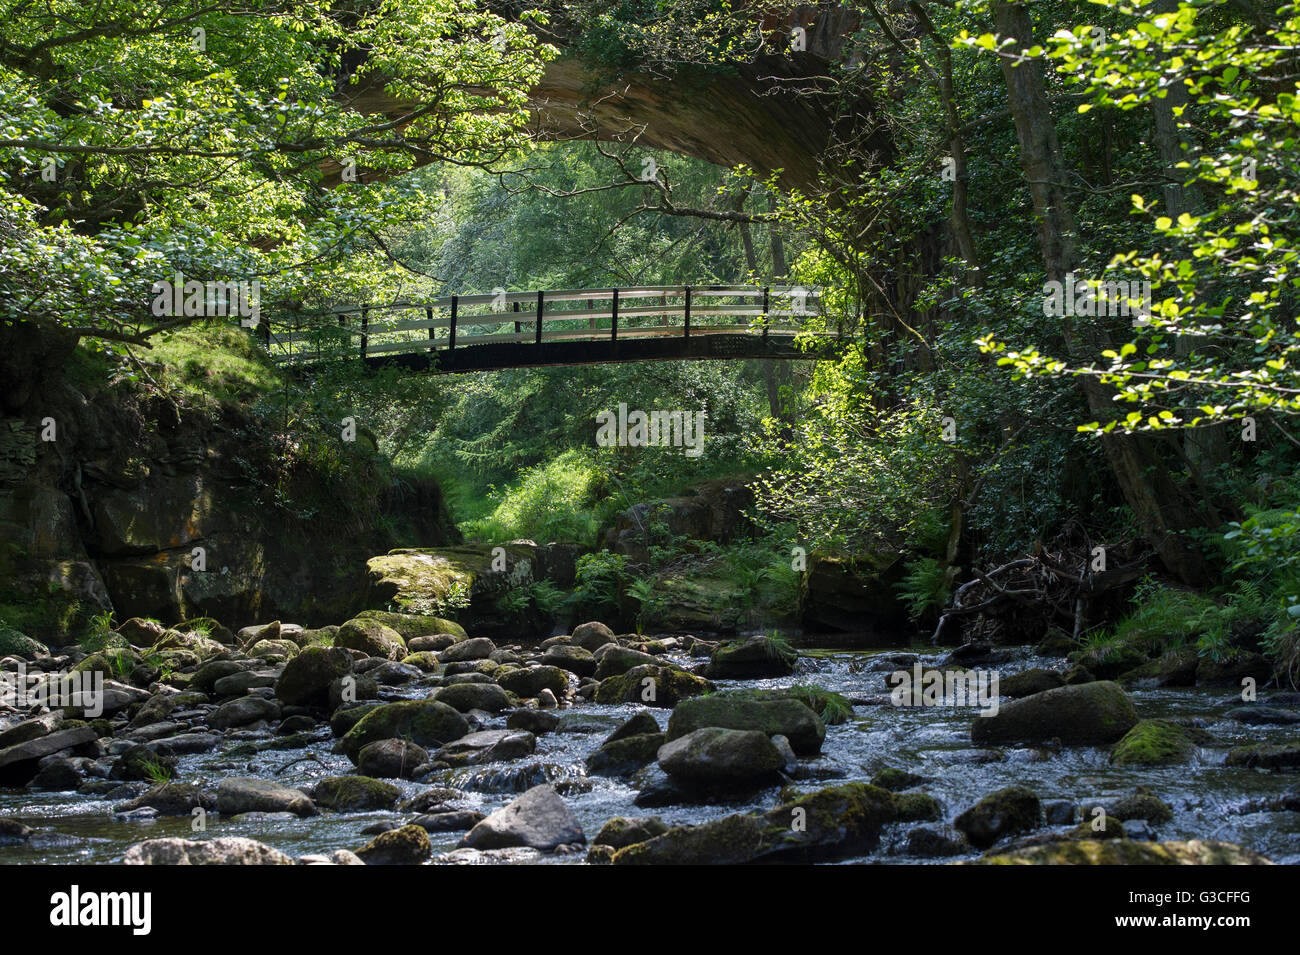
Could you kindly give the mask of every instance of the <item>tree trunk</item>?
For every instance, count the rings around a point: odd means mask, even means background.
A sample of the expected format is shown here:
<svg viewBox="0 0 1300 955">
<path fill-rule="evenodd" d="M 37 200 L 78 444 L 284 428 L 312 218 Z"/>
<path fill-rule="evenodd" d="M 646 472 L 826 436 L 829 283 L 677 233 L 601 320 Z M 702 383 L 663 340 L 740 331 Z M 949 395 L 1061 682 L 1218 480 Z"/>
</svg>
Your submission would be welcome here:
<svg viewBox="0 0 1300 955">
<path fill-rule="evenodd" d="M 1049 281 L 1061 281 L 1081 264 L 1075 221 L 1064 189 L 1057 137 L 1045 92 L 1043 59 L 1018 59 L 1013 55 L 1003 54 L 1002 69 L 1018 141 L 1022 169 L 1028 181 L 1035 214 L 1038 239 Z M 1102 438 L 1107 460 L 1126 501 L 1147 539 L 1170 572 L 1189 584 L 1202 584 L 1211 578 L 1204 557 L 1181 532 L 1207 523 L 1173 480 L 1150 437 L 1111 434 Z M 1081 329 L 1069 318 L 1062 318 L 1062 331 L 1070 358 L 1077 364 L 1088 365 L 1110 344 L 1107 330 L 1098 322 L 1083 321 Z M 995 3 L 996 28 L 999 36 L 1014 38 L 1017 52 L 1034 46 L 1030 17 L 1024 3 Z M 1114 391 L 1092 376 L 1079 376 L 1090 412 L 1103 422 L 1114 418 Z"/>
</svg>

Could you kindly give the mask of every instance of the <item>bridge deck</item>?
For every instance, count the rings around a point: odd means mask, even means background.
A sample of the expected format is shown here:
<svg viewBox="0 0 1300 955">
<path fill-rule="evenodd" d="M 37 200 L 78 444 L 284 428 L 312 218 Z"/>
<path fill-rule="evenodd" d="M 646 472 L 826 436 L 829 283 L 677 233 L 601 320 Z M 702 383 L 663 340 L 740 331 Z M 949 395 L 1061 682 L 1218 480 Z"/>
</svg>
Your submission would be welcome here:
<svg viewBox="0 0 1300 955">
<path fill-rule="evenodd" d="M 795 346 L 795 339 L 820 302 L 815 290 L 797 287 L 717 286 L 643 286 L 638 288 L 512 292 L 447 297 L 424 303 L 408 302 L 340 309 L 289 328 L 262 328 L 268 350 L 279 363 L 309 365 L 356 355 L 372 365 L 392 364 L 413 369 L 449 373 L 519 367 L 684 359 L 795 358 L 817 357 L 833 339 L 821 339 L 811 352 Z"/>
</svg>

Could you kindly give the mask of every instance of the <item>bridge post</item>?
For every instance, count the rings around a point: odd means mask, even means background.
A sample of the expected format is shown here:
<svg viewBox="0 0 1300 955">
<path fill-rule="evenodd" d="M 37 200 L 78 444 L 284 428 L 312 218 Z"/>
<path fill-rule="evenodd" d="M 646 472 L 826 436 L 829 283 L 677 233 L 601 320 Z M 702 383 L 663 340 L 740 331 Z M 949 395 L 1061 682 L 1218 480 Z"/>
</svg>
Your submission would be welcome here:
<svg viewBox="0 0 1300 955">
<path fill-rule="evenodd" d="M 514 330 L 517 337 L 521 332 L 521 324 L 516 315 L 516 319 L 514 323 Z M 520 303 L 516 300 L 513 304 L 513 311 L 517 314 L 520 310 Z"/>
<path fill-rule="evenodd" d="M 456 332 L 458 313 L 458 296 L 452 294 L 451 299 L 451 306 L 449 332 L 449 341 L 448 350 L 455 349 Z"/>
<path fill-rule="evenodd" d="M 763 324 L 762 333 L 762 340 L 766 346 L 770 321 L 769 315 L 770 293 L 770 287 L 766 286 L 763 288 L 762 309 L 762 320 Z"/>
<path fill-rule="evenodd" d="M 617 341 L 618 319 L 619 293 L 618 288 L 612 289 L 611 337 L 611 341 Z"/>
<path fill-rule="evenodd" d="M 537 310 L 536 323 L 535 344 L 542 344 L 542 331 L 543 309 L 544 292 L 540 289 L 537 294 Z"/>
<path fill-rule="evenodd" d="M 435 335 L 435 329 L 432 324 L 434 320 L 433 307 L 427 305 L 425 309 L 426 315 L 426 319 L 429 323 L 427 330 L 427 336 L 430 342 L 429 349 L 431 353 L 437 349 L 434 343 Z"/>
<path fill-rule="evenodd" d="M 360 346 L 360 354 L 363 359 L 365 358 L 368 345 L 368 320 L 369 306 L 363 306 L 362 311 Z"/>
<path fill-rule="evenodd" d="M 688 285 L 684 287 L 685 296 L 684 315 L 684 337 L 689 339 L 690 335 L 691 307 L 691 287 Z"/>
</svg>

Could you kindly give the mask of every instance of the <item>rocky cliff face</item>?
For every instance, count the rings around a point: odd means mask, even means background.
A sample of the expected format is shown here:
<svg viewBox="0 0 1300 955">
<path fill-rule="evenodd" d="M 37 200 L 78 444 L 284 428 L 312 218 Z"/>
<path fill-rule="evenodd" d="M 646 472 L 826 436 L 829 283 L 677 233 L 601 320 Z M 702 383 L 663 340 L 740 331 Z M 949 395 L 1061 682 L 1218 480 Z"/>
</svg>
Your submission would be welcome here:
<svg viewBox="0 0 1300 955">
<path fill-rule="evenodd" d="M 64 366 L 77 360 L 67 343 L 31 326 L 0 327 L 0 369 L 5 379 L 0 443 L 0 619 L 56 646 L 75 638 L 92 616 L 112 610 L 118 617 L 153 616 L 168 623 L 208 615 L 233 628 L 282 615 L 311 624 L 337 622 L 365 605 L 367 557 L 401 544 L 445 544 L 459 541 L 437 484 L 408 485 L 396 481 L 366 442 L 326 449 L 329 459 L 293 456 L 298 438 L 277 434 L 239 407 L 196 408 L 125 381 L 109 388 L 81 383 Z M 350 477 L 345 489 L 335 482 L 329 465 L 343 462 Z"/>
</svg>

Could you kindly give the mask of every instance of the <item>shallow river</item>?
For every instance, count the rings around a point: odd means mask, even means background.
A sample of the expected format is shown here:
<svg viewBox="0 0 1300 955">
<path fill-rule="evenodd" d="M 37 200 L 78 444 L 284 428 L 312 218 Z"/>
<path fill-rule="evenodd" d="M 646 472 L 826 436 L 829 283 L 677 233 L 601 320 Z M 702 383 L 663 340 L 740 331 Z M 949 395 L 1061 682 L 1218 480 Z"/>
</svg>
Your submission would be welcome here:
<svg viewBox="0 0 1300 955">
<path fill-rule="evenodd" d="M 795 676 L 777 680 L 745 681 L 743 685 L 772 687 L 812 682 L 857 700 L 851 722 L 829 727 L 821 758 L 803 765 L 825 779 L 796 782 L 804 792 L 843 781 L 866 781 L 883 766 L 896 766 L 927 778 L 921 789 L 940 800 L 947 823 L 985 794 L 1012 783 L 1029 787 L 1043 800 L 1066 799 L 1085 807 L 1110 801 L 1143 784 L 1173 807 L 1174 819 L 1152 827 L 1158 839 L 1214 838 L 1242 844 L 1280 863 L 1300 864 L 1300 812 L 1242 812 L 1247 804 L 1297 786 L 1298 776 L 1225 768 L 1223 758 L 1230 747 L 1247 741 L 1290 741 L 1298 736 L 1294 727 L 1249 726 L 1221 719 L 1234 702 L 1228 689 L 1156 689 L 1131 692 L 1142 717 L 1190 717 L 1215 736 L 1215 746 L 1202 748 L 1194 765 L 1154 769 L 1112 768 L 1107 748 L 978 748 L 969 743 L 973 709 L 949 707 L 896 708 L 882 702 L 885 672 L 896 668 L 870 653 L 803 650 Z M 491 812 L 537 781 L 553 778 L 590 839 L 611 817 L 656 814 L 670 824 L 695 823 L 734 812 L 770 808 L 778 803 L 776 787 L 748 799 L 716 805 L 642 808 L 633 804 L 638 791 L 629 781 L 585 776 L 583 762 L 603 738 L 639 707 L 584 704 L 562 710 L 561 731 L 538 736 L 536 755 L 509 763 L 455 770 L 425 783 L 399 782 L 406 796 L 441 784 L 464 790 L 460 808 Z M 0 814 L 39 830 L 25 846 L 0 846 L 0 863 L 118 862 L 130 844 L 164 836 L 193 837 L 190 818 L 119 819 L 111 811 L 120 801 L 71 794 L 0 789 Z M 228 752 L 239 743 L 269 741 L 270 734 L 232 734 L 218 751 L 181 757 L 177 779 L 213 786 L 224 776 L 262 776 L 295 787 L 354 770 L 347 757 L 330 753 L 333 742 L 326 731 L 320 741 L 304 748 L 237 757 Z M 360 831 L 394 813 L 326 813 L 295 820 L 208 817 L 207 836 L 240 835 L 260 840 L 292 855 L 361 847 L 371 838 Z M 900 854 L 903 833 L 917 823 L 889 827 L 877 850 L 855 862 L 932 863 L 949 859 L 919 859 Z M 1003 677 L 1032 666 L 1063 667 L 1063 660 L 1035 658 L 1024 651 L 1012 662 L 998 666 Z M 462 833 L 430 833 L 436 856 L 454 849 Z M 550 864 L 576 864 L 585 858 L 580 854 L 529 859 Z M 428 687 L 410 685 L 384 697 L 424 697 Z M 938 663 L 942 655 L 928 648 L 914 650 L 925 663 Z M 670 711 L 653 709 L 662 728 Z M 504 715 L 483 728 L 504 728 Z M 520 770 L 538 764 L 544 767 L 531 775 Z"/>
</svg>

